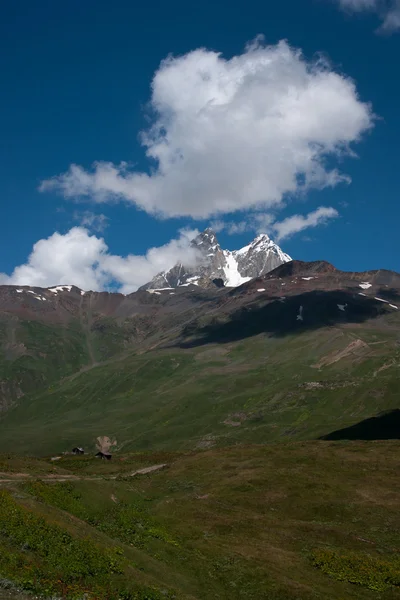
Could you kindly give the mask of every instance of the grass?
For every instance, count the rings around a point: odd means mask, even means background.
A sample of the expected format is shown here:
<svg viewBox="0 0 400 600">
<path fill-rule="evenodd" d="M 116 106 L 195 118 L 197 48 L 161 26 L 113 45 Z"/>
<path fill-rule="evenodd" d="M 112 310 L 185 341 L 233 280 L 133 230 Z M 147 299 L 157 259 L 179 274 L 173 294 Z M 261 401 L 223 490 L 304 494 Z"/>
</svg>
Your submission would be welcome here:
<svg viewBox="0 0 400 600">
<path fill-rule="evenodd" d="M 43 390 L 57 382 L 63 377 L 77 372 L 83 366 L 88 363 L 88 356 L 84 334 L 78 322 L 72 321 L 68 327 L 52 325 L 26 320 L 20 321 L 14 320 L 8 321 L 0 314 L 0 377 L 3 388 L 6 392 L 3 397 L 0 389 L 0 410 L 2 402 L 6 405 L 14 402 L 21 396 L 34 390 Z"/>
<path fill-rule="evenodd" d="M 321 441 L 255 445 L 164 455 L 157 453 L 125 454 L 118 463 L 108 465 L 87 457 L 66 458 L 51 467 L 52 475 L 70 473 L 82 479 L 62 483 L 46 480 L 46 467 L 37 462 L 39 481 L 31 462 L 30 480 L 2 484 L 3 519 L 0 526 L 0 541 L 12 558 L 0 568 L 0 577 L 13 580 L 25 589 L 29 589 L 30 581 L 22 579 L 26 565 L 35 565 L 35 589 L 45 594 L 43 582 L 54 582 L 56 564 L 61 571 L 57 575 L 73 599 L 77 586 L 97 598 L 130 597 L 162 598 L 166 597 L 199 600 L 271 599 L 276 600 L 368 599 L 387 600 L 400 597 L 398 535 L 400 490 L 397 474 L 399 442 L 325 442 Z M 170 458 L 168 469 L 137 478 L 130 478 L 126 475 L 145 464 L 157 464 L 163 459 Z M 106 560 L 115 560 L 115 573 L 92 575 Z M 114 477 L 120 468 L 123 478 L 110 479 L 112 468 Z M 68 552 L 80 557 L 76 566 Z M 18 517 L 8 518 L 10 511 L 16 511 Z M 61 557 L 64 542 L 69 550 Z M 2 456 L 3 462 L 13 461 Z"/>
<path fill-rule="evenodd" d="M 47 454 L 65 451 L 79 444 L 92 451 L 97 435 L 110 435 L 117 439 L 119 449 L 128 450 L 164 449 L 186 450 L 210 444 L 220 446 L 242 443 L 273 441 L 281 439 L 306 439 L 315 438 L 356 423 L 381 411 L 398 408 L 396 367 L 378 370 L 391 361 L 400 362 L 400 352 L 392 333 L 363 325 L 362 330 L 329 328 L 281 338 L 273 338 L 263 335 L 222 346 L 210 346 L 190 350 L 176 349 L 154 351 L 103 364 L 34 394 L 25 396 L 19 405 L 7 411 L 0 421 L 0 451 L 15 448 L 24 453 Z M 315 365 L 321 358 L 346 347 L 352 340 L 367 337 L 370 344 L 368 352 L 360 357 L 350 355 L 338 362 L 316 370 Z M 240 414 L 240 426 L 231 426 L 236 414 Z M 306 387 L 309 382 L 317 383 L 317 387 Z"/>
</svg>

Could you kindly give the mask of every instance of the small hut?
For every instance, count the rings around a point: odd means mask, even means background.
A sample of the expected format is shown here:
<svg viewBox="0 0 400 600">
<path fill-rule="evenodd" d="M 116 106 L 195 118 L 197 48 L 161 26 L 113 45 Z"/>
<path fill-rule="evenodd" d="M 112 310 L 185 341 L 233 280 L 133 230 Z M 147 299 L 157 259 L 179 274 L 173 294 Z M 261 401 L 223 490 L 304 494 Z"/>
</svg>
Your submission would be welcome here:
<svg viewBox="0 0 400 600">
<path fill-rule="evenodd" d="M 75 455 L 83 455 L 84 453 L 84 449 L 81 447 L 75 447 L 72 449 L 72 453 Z"/>
<path fill-rule="evenodd" d="M 111 460 L 112 456 L 110 453 L 106 452 L 99 451 L 95 456 L 104 460 Z"/>
</svg>

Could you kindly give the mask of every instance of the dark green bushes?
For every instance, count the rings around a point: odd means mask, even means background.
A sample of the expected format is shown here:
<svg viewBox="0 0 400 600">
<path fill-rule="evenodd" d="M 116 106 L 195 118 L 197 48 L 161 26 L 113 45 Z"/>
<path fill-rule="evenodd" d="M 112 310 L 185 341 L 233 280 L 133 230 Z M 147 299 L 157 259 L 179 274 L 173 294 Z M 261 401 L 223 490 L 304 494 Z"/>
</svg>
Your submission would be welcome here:
<svg viewBox="0 0 400 600">
<path fill-rule="evenodd" d="M 394 586 L 400 586 L 400 558 L 397 557 L 392 560 L 388 560 L 377 558 L 367 554 L 353 553 L 349 552 L 345 553 L 341 553 L 325 549 L 314 551 L 312 558 L 314 565 L 319 568 L 325 573 L 338 580 L 360 585 L 375 591 L 383 591 L 389 587 Z"/>
<path fill-rule="evenodd" d="M 2 550 L 0 554 L 0 577 L 13 582 L 22 589 L 47 596 L 54 596 L 71 599 L 100 600 L 166 600 L 176 597 L 170 595 L 168 591 L 162 593 L 155 589 L 141 586 L 131 580 L 131 574 L 128 583 L 124 573 L 125 562 L 122 549 L 116 548 L 105 548 L 88 539 L 78 539 L 60 526 L 49 523 L 29 509 L 19 504 L 8 491 L 0 491 L 0 543 Z M 32 490 L 60 505 L 67 504 L 69 510 L 76 509 L 79 504 L 79 496 L 70 483 L 47 486 L 38 481 L 29 485 Z M 119 520 L 120 526 L 128 525 L 129 515 Z"/>
<path fill-rule="evenodd" d="M 89 513 L 81 501 L 81 495 L 73 484 L 69 482 L 56 482 L 49 485 L 39 480 L 27 483 L 24 487 L 26 491 L 37 499 L 45 503 L 60 509 L 71 513 L 77 517 L 87 521 L 89 520 Z"/>
<path fill-rule="evenodd" d="M 11 550 L 2 552 L 0 558 L 0 572 L 3 577 L 8 577 L 25 589 L 46 594 L 55 594 L 72 598 L 87 593 L 89 598 L 113 598 L 113 591 L 109 589 L 110 574 L 122 574 L 121 550 L 101 548 L 89 539 L 78 539 L 57 525 L 50 524 L 27 508 L 19 505 L 8 491 L 0 491 L 0 536 Z"/>
<path fill-rule="evenodd" d="M 101 509 L 94 509 L 85 504 L 82 497 L 73 484 L 69 482 L 47 484 L 40 481 L 36 481 L 26 485 L 24 489 L 41 501 L 68 512 L 81 519 L 113 538 L 142 549 L 150 539 L 157 539 L 178 547 L 177 542 L 170 537 L 166 531 L 153 520 L 139 503 L 132 503 L 120 502 L 109 507 Z"/>
</svg>

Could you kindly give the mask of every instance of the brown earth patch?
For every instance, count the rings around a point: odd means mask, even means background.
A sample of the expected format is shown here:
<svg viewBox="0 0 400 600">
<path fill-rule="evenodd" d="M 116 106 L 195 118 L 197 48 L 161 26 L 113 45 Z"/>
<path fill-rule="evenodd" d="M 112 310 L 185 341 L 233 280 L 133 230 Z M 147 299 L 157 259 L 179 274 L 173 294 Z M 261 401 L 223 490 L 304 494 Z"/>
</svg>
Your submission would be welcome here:
<svg viewBox="0 0 400 600">
<path fill-rule="evenodd" d="M 365 489 L 357 489 L 356 493 L 365 501 L 384 506 L 398 506 L 400 503 L 400 494 L 394 491 L 388 490 L 384 490 L 377 488 L 371 488 Z"/>
<path fill-rule="evenodd" d="M 138 470 L 134 472 L 129 476 L 133 477 L 137 475 L 142 475 L 150 473 L 157 471 L 162 470 L 168 467 L 169 466 L 166 463 L 155 465 Z"/>
<path fill-rule="evenodd" d="M 343 350 L 333 352 L 324 357 L 317 363 L 311 366 L 314 368 L 320 368 L 324 366 L 328 366 L 335 363 L 344 358 L 352 356 L 357 357 L 364 355 L 369 349 L 369 345 L 360 339 L 357 339 L 349 343 Z"/>
<path fill-rule="evenodd" d="M 235 427 L 241 426 L 242 422 L 243 422 L 248 419 L 248 415 L 246 413 L 242 412 L 238 412 L 230 415 L 223 421 L 224 424 Z"/>
</svg>

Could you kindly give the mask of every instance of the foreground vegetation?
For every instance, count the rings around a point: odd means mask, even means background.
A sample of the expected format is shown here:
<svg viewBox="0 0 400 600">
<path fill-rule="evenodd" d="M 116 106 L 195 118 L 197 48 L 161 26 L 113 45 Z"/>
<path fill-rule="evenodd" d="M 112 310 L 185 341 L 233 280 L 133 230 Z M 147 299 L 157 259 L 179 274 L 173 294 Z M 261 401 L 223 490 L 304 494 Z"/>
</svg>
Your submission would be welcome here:
<svg viewBox="0 0 400 600">
<path fill-rule="evenodd" d="M 56 462 L 7 456 L 1 457 L 0 495 L 0 538 L 1 546 L 0 573 L 3 582 L 12 581 L 18 588 L 51 597 L 99 599 L 221 599 L 232 600 L 245 598 L 257 600 L 387 599 L 400 598 L 400 557 L 398 544 L 400 487 L 397 475 L 400 443 L 395 441 L 367 442 L 324 442 L 320 441 L 244 446 L 184 453 L 149 453 L 116 455 L 109 464 L 87 457 L 65 457 Z M 166 462 L 168 468 L 145 475 L 131 476 L 138 468 Z"/>
</svg>

